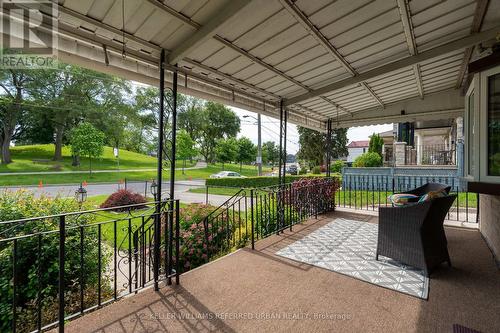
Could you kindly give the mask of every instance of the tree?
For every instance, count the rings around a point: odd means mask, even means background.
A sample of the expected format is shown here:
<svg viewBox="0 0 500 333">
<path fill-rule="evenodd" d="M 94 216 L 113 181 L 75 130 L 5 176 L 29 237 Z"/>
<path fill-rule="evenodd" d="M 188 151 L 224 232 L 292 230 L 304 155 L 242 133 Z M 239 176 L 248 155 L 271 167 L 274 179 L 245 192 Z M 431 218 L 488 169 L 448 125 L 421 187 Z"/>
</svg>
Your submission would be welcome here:
<svg viewBox="0 0 500 333">
<path fill-rule="evenodd" d="M 299 160 L 303 160 L 308 162 L 310 168 L 323 164 L 326 160 L 327 146 L 328 148 L 327 139 L 327 134 L 303 127 L 298 127 L 300 148 L 297 155 Z M 347 129 L 342 128 L 332 130 L 330 154 L 331 158 L 339 158 L 347 155 Z"/>
<path fill-rule="evenodd" d="M 184 129 L 194 141 L 198 141 L 200 137 L 203 127 L 203 104 L 201 100 L 192 97 L 188 97 L 186 107 L 178 113 L 178 125 L 180 129 Z"/>
<path fill-rule="evenodd" d="M 136 117 L 137 109 L 130 103 L 126 101 L 126 96 L 130 95 L 131 91 L 130 84 L 126 81 L 118 78 L 114 78 L 103 83 L 103 89 L 98 97 L 99 101 L 92 110 L 85 115 L 85 119 L 91 123 L 105 134 L 106 138 L 106 144 L 115 147 L 120 147 L 125 139 L 125 132 L 128 124 Z"/>
<path fill-rule="evenodd" d="M 382 150 L 384 143 L 383 139 L 377 134 L 373 133 L 371 137 L 370 138 L 368 151 L 378 153 L 381 157 L 382 155 Z"/>
<path fill-rule="evenodd" d="M 257 151 L 257 147 L 254 145 L 250 139 L 245 137 L 241 137 L 237 142 L 238 149 L 236 157 L 236 163 L 237 161 L 240 165 L 240 171 L 241 173 L 243 163 L 248 163 L 255 160 Z"/>
<path fill-rule="evenodd" d="M 278 148 L 274 141 L 268 141 L 263 143 L 262 148 L 263 162 L 268 163 L 275 164 L 279 159 L 279 146 Z"/>
<path fill-rule="evenodd" d="M 71 138 L 70 142 L 71 142 L 72 153 L 76 156 L 85 156 L 89 158 L 89 163 L 90 165 L 89 170 L 91 175 L 92 171 L 92 158 L 96 158 L 101 156 L 103 154 L 104 148 L 105 135 L 91 124 L 86 122 L 79 125 L 72 130 L 70 134 Z"/>
<path fill-rule="evenodd" d="M 193 158 L 197 154 L 197 150 L 195 147 L 195 143 L 186 130 L 181 130 L 177 132 L 176 145 L 176 158 L 183 160 L 182 172 L 184 175 L 186 160 Z"/>
<path fill-rule="evenodd" d="M 348 151 L 347 147 L 348 143 L 347 136 L 347 132 L 348 128 L 336 128 L 332 130 L 331 143 L 331 149 L 330 153 L 332 159 L 336 159 L 348 156 Z M 325 136 L 325 148 L 326 146 L 326 134 Z"/>
<path fill-rule="evenodd" d="M 136 113 L 134 112 L 132 117 L 129 117 L 127 126 L 126 126 L 122 142 L 122 146 L 127 150 L 128 150 L 144 154 L 147 154 L 151 152 L 150 146 L 153 145 L 151 140 L 147 139 L 155 135 L 152 132 L 156 125 L 156 120 L 154 115 L 150 113 L 143 114 L 138 112 Z"/>
<path fill-rule="evenodd" d="M 157 138 L 159 120 L 160 100 L 159 89 L 154 87 L 147 87 L 138 89 L 135 97 L 134 106 L 137 110 L 137 114 L 144 118 L 141 120 L 147 120 L 142 124 L 147 124 L 146 132 L 141 134 L 141 138 L 148 136 L 155 138 L 148 143 L 145 143 L 145 146 L 157 146 L 158 142 L 158 136 Z M 164 144 L 162 148 L 163 150 L 163 155 L 167 163 L 171 165 L 172 128 L 171 109 L 173 98 L 172 92 L 169 90 L 165 92 L 164 109 L 164 126 L 163 131 L 164 135 L 163 140 Z M 187 97 L 181 94 L 177 94 L 177 108 L 179 113 L 185 112 L 187 105 Z M 152 120 L 152 127 L 148 121 Z"/>
<path fill-rule="evenodd" d="M 27 86 L 40 71 L 34 70 L 0 70 L 0 87 L 2 88 L 0 98 L 0 130 L 1 158 L 2 164 L 8 164 L 12 162 L 10 151 L 10 145 L 13 138 L 19 130 L 18 121 L 23 118 L 22 114 L 28 109 L 25 103 Z"/>
<path fill-rule="evenodd" d="M 96 118 L 107 118 L 107 112 L 112 113 L 116 100 L 123 95 L 119 92 L 125 84 L 123 80 L 104 74 L 78 67 L 60 63 L 58 70 L 44 70 L 37 78 L 31 82 L 29 95 L 36 101 L 37 107 L 49 118 L 54 130 L 54 141 L 55 147 L 54 160 L 62 160 L 62 146 L 67 139 L 66 134 L 70 132 L 73 127 L 83 121 L 90 121 L 96 123 Z"/>
<path fill-rule="evenodd" d="M 213 161 L 215 154 L 215 149 L 219 140 L 233 138 L 237 135 L 240 130 L 240 120 L 236 113 L 220 103 L 207 102 L 202 113 L 202 128 L 199 140 L 200 152 L 204 157 L 207 162 Z M 229 160 L 235 160 L 233 158 Z"/>
<path fill-rule="evenodd" d="M 215 153 L 217 161 L 222 163 L 222 168 L 224 171 L 224 164 L 232 161 L 236 160 L 238 153 L 238 141 L 234 138 L 227 138 L 229 139 L 218 140 L 215 150 Z"/>
</svg>

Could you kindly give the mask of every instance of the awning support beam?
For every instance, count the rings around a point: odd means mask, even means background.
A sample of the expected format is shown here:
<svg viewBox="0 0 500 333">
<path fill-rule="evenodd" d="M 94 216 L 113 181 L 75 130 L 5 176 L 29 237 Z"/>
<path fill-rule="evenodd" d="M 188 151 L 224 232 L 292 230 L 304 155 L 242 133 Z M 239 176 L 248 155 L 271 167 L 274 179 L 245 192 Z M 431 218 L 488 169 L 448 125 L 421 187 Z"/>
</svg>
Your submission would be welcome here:
<svg viewBox="0 0 500 333">
<path fill-rule="evenodd" d="M 154 265 L 153 269 L 154 277 L 154 290 L 159 290 L 158 282 L 159 278 L 160 251 L 159 247 L 160 239 L 161 207 L 162 195 L 162 183 L 163 161 L 164 116 L 164 102 L 165 94 L 164 90 L 165 74 L 165 51 L 161 49 L 161 53 L 159 65 L 160 76 L 159 89 L 159 100 L 158 131 L 157 162 L 157 189 L 155 201 L 156 201 L 155 227 L 154 234 Z"/>
<path fill-rule="evenodd" d="M 170 231 L 168 234 L 168 238 L 167 242 L 168 246 L 167 279 L 167 285 L 171 285 L 172 283 L 171 277 L 172 275 L 173 237 L 174 204 L 175 188 L 176 147 L 177 119 L 177 97 L 178 75 L 176 69 L 173 73 L 172 92 L 172 119 L 171 142 L 170 174 L 170 178 L 169 183 L 170 187 L 169 198 L 170 200 L 168 226 L 164 226 Z M 179 284 L 178 272 L 176 272 L 176 284 Z"/>
<path fill-rule="evenodd" d="M 304 27 L 319 44 L 323 46 L 328 53 L 343 67 L 349 74 L 357 77 L 358 73 L 355 69 L 340 53 L 320 31 L 314 25 L 304 13 L 299 9 L 295 3 L 290 0 L 280 0 L 280 2 L 284 8 L 288 10 L 291 15 Z M 383 107 L 384 105 L 382 101 L 376 94 L 368 85 L 366 82 L 361 82 L 360 85 Z"/>
<path fill-rule="evenodd" d="M 168 62 L 171 64 L 176 64 L 206 41 L 215 36 L 218 28 L 251 2 L 248 0 L 231 0 L 224 9 L 220 11 L 205 24 L 198 29 L 194 34 L 189 37 L 173 51 L 171 53 L 168 58 Z"/>
<path fill-rule="evenodd" d="M 280 100 L 280 135 L 279 158 L 278 173 L 278 177 L 277 208 L 277 215 L 278 219 L 277 222 L 278 226 L 276 229 L 276 233 L 279 234 L 284 225 L 284 201 L 286 177 L 286 151 L 287 129 L 287 111 L 283 105 L 283 100 Z"/>
<path fill-rule="evenodd" d="M 328 118 L 327 123 L 327 130 L 326 159 L 326 176 L 329 177 L 331 176 L 331 149 L 332 129 L 332 120 Z"/>
<path fill-rule="evenodd" d="M 405 36 L 408 46 L 410 55 L 416 55 L 418 52 L 415 39 L 413 27 L 411 20 L 411 15 L 408 3 L 408 0 L 397 0 L 397 3 L 399 10 Z M 424 93 L 419 63 L 412 66 L 413 68 L 414 74 L 418 91 L 421 98 L 424 98 Z"/>
<path fill-rule="evenodd" d="M 475 12 L 471 28 L 471 33 L 475 33 L 480 31 L 489 3 L 489 0 L 478 0 L 476 6 Z M 471 59 L 474 48 L 473 46 L 466 48 L 463 60 L 457 80 L 455 88 L 460 88 L 464 81 L 465 74 L 467 70 L 467 67 Z"/>
<path fill-rule="evenodd" d="M 360 74 L 354 77 L 345 79 L 325 86 L 312 91 L 286 100 L 285 106 L 295 104 L 315 97 L 320 96 L 341 88 L 359 83 L 381 75 L 418 64 L 422 62 L 439 56 L 448 53 L 469 47 L 490 39 L 494 39 L 500 30 L 500 26 L 481 32 L 473 34 L 458 40 L 450 42 L 412 56 L 407 57 L 399 60 L 376 68 Z"/>
</svg>

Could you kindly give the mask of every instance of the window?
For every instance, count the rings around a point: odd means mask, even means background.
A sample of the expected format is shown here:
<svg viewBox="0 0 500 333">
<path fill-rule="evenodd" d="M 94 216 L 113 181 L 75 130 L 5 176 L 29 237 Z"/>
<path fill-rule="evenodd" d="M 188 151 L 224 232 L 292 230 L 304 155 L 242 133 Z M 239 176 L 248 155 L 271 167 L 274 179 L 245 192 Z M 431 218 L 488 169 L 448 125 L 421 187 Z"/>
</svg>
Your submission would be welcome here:
<svg viewBox="0 0 500 333">
<path fill-rule="evenodd" d="M 500 73 L 488 77 L 487 114 L 487 170 L 488 176 L 500 176 Z"/>
</svg>

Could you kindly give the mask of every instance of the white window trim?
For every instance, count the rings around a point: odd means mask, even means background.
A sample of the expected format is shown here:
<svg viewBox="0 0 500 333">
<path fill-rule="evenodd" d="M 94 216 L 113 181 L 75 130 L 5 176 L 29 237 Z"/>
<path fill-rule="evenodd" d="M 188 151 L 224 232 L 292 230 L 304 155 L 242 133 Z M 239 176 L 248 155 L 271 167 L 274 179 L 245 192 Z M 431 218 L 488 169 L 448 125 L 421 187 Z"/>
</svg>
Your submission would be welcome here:
<svg viewBox="0 0 500 333">
<path fill-rule="evenodd" d="M 465 109 L 464 129 L 465 147 L 464 145 L 465 155 L 464 163 L 465 177 L 469 180 L 478 180 L 480 167 L 479 144 L 478 132 L 479 126 L 479 121 L 480 99 L 481 99 L 479 85 L 479 74 L 475 74 L 466 94 Z M 469 128 L 471 125 L 469 122 L 469 98 L 472 93 L 474 93 L 474 99 L 473 120 L 475 125 L 473 138 L 469 137 Z M 469 168 L 469 159 L 473 159 L 475 163 L 474 173 Z M 472 156 L 469 156 L 469 147 L 471 144 L 473 148 L 472 151 L 473 152 Z"/>
<path fill-rule="evenodd" d="M 488 116 L 487 104 L 488 98 L 488 78 L 493 75 L 500 74 L 500 66 L 497 66 L 480 73 L 480 84 L 479 127 L 480 131 L 479 132 L 479 154 L 479 177 L 480 181 L 487 182 L 500 183 L 500 176 L 489 176 L 487 168 L 488 168 L 488 130 L 487 126 Z"/>
</svg>

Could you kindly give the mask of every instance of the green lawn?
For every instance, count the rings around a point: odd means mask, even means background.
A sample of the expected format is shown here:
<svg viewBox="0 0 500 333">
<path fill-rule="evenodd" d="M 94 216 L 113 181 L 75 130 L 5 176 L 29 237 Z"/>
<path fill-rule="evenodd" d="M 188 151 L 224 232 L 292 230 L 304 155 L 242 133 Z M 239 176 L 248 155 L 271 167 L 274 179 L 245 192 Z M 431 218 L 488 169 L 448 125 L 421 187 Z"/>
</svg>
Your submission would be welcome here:
<svg viewBox="0 0 500 333">
<path fill-rule="evenodd" d="M 373 206 L 377 207 L 380 203 L 382 205 L 391 203 L 386 199 L 392 192 L 376 191 L 341 191 L 336 193 L 335 199 L 338 207 L 347 206 L 361 208 L 365 208 L 368 206 L 369 210 Z M 477 205 L 477 199 L 475 194 L 471 193 L 460 192 L 458 195 L 458 208 L 464 208 L 468 207 L 475 208 Z M 224 195 L 231 196 L 241 189 L 238 188 L 224 187 L 209 187 L 209 194 Z M 206 193 L 206 187 L 194 188 L 189 190 L 189 192 L 198 193 Z M 453 207 L 457 207 L 457 201 L 454 202 Z"/>
<path fill-rule="evenodd" d="M 143 214 L 147 219 L 153 212 L 152 208 L 155 207 L 151 205 L 145 209 L 133 211 L 132 214 L 125 212 L 101 211 L 96 213 L 96 219 L 94 223 L 101 223 L 102 238 L 109 246 L 114 246 L 114 222 L 116 219 L 117 246 L 123 249 L 128 249 L 129 240 L 128 237 L 128 230 L 129 218 L 134 230 L 142 224 L 142 218 Z M 91 209 L 99 209 L 101 204 L 107 199 L 109 195 L 99 195 L 95 196 L 92 196 L 87 199 L 87 203 L 89 204 Z M 181 208 L 186 206 L 186 204 L 180 203 Z"/>
<path fill-rule="evenodd" d="M 368 204 L 370 210 L 374 204 L 377 207 L 379 203 L 382 205 L 388 203 L 390 206 L 390 202 L 387 198 L 387 196 L 391 195 L 391 192 L 380 191 L 341 191 L 336 194 L 335 198 L 337 205 L 341 207 L 346 206 L 362 208 L 366 208 Z M 458 202 L 454 201 L 453 207 L 457 207 L 457 203 L 459 208 L 466 208 L 466 205 L 474 209 L 477 205 L 476 194 L 461 192 L 458 195 Z"/>
<path fill-rule="evenodd" d="M 134 172 L 117 172 L 95 173 L 91 175 L 87 173 L 73 174 L 57 174 L 35 175 L 8 175 L 0 176 L 0 186 L 29 185 L 38 185 L 41 180 L 43 185 L 52 184 L 73 184 L 85 181 L 89 183 L 116 182 L 126 179 L 130 181 L 141 181 L 150 180 L 156 178 L 156 171 L 138 171 Z M 222 170 L 220 165 L 210 165 L 206 168 L 186 170 L 183 175 L 182 170 L 176 170 L 176 180 L 202 179 L 208 178 L 212 174 L 216 173 Z M 257 176 L 257 171 L 254 166 L 244 165 L 241 173 L 246 176 Z M 239 172 L 239 165 L 231 164 L 225 164 L 225 170 L 229 170 Z M 171 172 L 165 168 L 163 180 L 168 180 Z"/>
<path fill-rule="evenodd" d="M 63 161 L 52 161 L 54 153 L 54 144 L 46 144 L 44 145 L 32 145 L 12 147 L 11 151 L 13 162 L 7 165 L 0 165 L 0 173 L 13 172 L 21 172 L 68 171 L 82 171 L 89 170 L 89 161 L 86 157 L 81 159 L 81 165 L 78 167 L 71 166 L 72 160 L 70 147 L 63 147 Z M 156 158 L 149 156 L 121 149 L 120 152 L 120 169 L 152 169 L 156 168 L 157 162 Z M 112 147 L 105 147 L 103 156 L 92 161 L 92 169 L 97 170 L 116 170 L 118 166 L 117 160 L 114 156 Z M 196 163 L 187 161 L 185 167 L 191 167 Z M 182 167 L 182 161 L 177 161 L 177 168 Z"/>
</svg>

